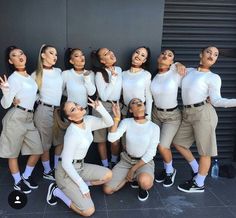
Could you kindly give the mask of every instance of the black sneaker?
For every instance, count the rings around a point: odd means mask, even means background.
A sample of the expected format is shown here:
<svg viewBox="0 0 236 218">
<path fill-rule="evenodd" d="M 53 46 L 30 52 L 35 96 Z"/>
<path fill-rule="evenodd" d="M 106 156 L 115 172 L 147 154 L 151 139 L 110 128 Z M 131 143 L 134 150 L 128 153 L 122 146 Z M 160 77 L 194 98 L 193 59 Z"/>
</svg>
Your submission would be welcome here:
<svg viewBox="0 0 236 218">
<path fill-rule="evenodd" d="M 161 183 L 164 182 L 164 181 L 166 177 L 166 171 L 163 169 L 161 172 L 156 175 L 155 180 L 157 183 Z"/>
<path fill-rule="evenodd" d="M 25 179 L 22 175 L 22 179 L 27 186 L 31 189 L 37 189 L 38 188 L 38 184 L 33 180 L 32 176 L 29 176 L 28 179 Z"/>
<path fill-rule="evenodd" d="M 131 188 L 135 188 L 133 189 L 139 188 L 138 182 L 136 181 L 134 181 L 130 183 Z"/>
<path fill-rule="evenodd" d="M 47 173 L 43 172 L 43 178 L 48 180 L 55 181 L 55 174 L 54 169 L 52 170 Z"/>
<path fill-rule="evenodd" d="M 138 199 L 141 201 L 146 201 L 148 199 L 149 195 L 148 191 L 143 189 L 139 187 Z"/>
<path fill-rule="evenodd" d="M 48 204 L 51 205 L 56 205 L 57 203 L 57 199 L 53 194 L 53 192 L 57 187 L 56 183 L 51 183 L 49 186 L 47 195 L 47 199 L 46 199 Z"/>
<path fill-rule="evenodd" d="M 204 185 L 201 187 L 200 187 L 196 184 L 195 180 L 190 180 L 192 181 L 188 181 L 178 186 L 178 189 L 181 191 L 189 193 L 200 193 L 204 192 L 205 189 Z"/>
<path fill-rule="evenodd" d="M 175 178 L 176 174 L 176 169 L 174 169 L 173 173 L 167 173 L 166 176 L 165 181 L 164 179 L 163 186 L 165 187 L 169 187 L 173 185 L 174 183 Z"/>
<path fill-rule="evenodd" d="M 31 190 L 24 182 L 22 178 L 17 184 L 14 184 L 14 189 L 22 192 L 26 194 L 32 193 L 31 192 Z"/>
</svg>

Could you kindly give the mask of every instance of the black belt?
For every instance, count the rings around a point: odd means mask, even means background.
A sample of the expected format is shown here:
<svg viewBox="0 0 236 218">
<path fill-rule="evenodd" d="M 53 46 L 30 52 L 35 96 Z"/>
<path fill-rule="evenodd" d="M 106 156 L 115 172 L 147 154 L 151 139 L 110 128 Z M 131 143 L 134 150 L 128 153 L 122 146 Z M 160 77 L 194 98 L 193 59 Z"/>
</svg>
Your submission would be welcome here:
<svg viewBox="0 0 236 218">
<path fill-rule="evenodd" d="M 140 157 L 134 157 L 130 155 L 126 152 L 127 156 L 131 158 L 133 160 L 140 160 L 142 158 Z"/>
<path fill-rule="evenodd" d="M 173 108 L 164 109 L 156 107 L 158 111 L 167 111 L 168 112 L 173 111 L 179 107 L 177 106 Z"/>
<path fill-rule="evenodd" d="M 83 162 L 83 158 L 82 160 L 73 160 L 72 163 L 82 163 Z M 62 161 L 62 158 L 61 157 L 57 160 Z"/>
<path fill-rule="evenodd" d="M 55 108 L 56 106 L 45 103 L 41 101 L 39 101 L 39 104 L 43 105 L 48 107 Z"/>
<path fill-rule="evenodd" d="M 18 108 L 26 112 L 31 112 L 32 114 L 33 110 L 27 109 L 18 105 L 15 107 Z"/>
<path fill-rule="evenodd" d="M 183 107 L 185 108 L 198 107 L 206 104 L 207 102 L 207 100 L 194 104 L 190 105 L 184 105 Z"/>
</svg>

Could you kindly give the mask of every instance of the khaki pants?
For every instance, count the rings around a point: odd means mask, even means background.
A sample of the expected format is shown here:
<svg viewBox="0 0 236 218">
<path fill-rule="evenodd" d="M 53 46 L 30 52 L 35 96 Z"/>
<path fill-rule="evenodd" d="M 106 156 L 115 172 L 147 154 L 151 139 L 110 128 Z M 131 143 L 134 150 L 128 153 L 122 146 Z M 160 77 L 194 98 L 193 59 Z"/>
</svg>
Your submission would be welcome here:
<svg viewBox="0 0 236 218">
<path fill-rule="evenodd" d="M 182 146 L 189 149 L 195 140 L 199 155 L 213 156 L 217 156 L 217 150 L 216 135 L 215 130 L 217 125 L 218 119 L 216 112 L 213 106 L 207 103 L 207 104 L 198 107 L 184 108 L 183 113 L 183 119 L 179 129 L 175 137 L 174 138 L 173 143 Z"/>
</svg>

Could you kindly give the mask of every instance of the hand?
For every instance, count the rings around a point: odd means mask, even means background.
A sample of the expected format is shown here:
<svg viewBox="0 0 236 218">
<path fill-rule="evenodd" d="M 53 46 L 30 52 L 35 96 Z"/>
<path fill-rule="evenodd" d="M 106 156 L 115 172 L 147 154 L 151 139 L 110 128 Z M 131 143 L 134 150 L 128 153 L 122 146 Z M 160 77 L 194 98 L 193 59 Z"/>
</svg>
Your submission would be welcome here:
<svg viewBox="0 0 236 218">
<path fill-rule="evenodd" d="M 14 98 L 13 101 L 13 105 L 16 106 L 20 104 L 20 99 Z"/>
<path fill-rule="evenodd" d="M 208 96 L 206 100 L 208 104 L 209 102 L 211 105 L 211 100 L 209 96 Z"/>
<path fill-rule="evenodd" d="M 97 98 L 94 102 L 91 98 L 88 97 L 88 98 L 90 102 L 89 104 L 88 102 L 88 105 L 95 109 L 100 105 L 101 105 L 101 103 Z"/>
<path fill-rule="evenodd" d="M 182 64 L 178 62 L 175 64 L 178 74 L 182 76 L 185 76 L 187 71 L 185 65 Z"/>
<path fill-rule="evenodd" d="M 112 76 L 117 76 L 118 75 L 115 71 L 115 67 L 113 66 L 108 68 L 111 72 Z"/>
<path fill-rule="evenodd" d="M 136 172 L 132 169 L 134 168 L 131 168 L 128 173 L 126 177 L 126 179 L 130 182 L 132 182 L 134 177 L 134 172 Z"/>
<path fill-rule="evenodd" d="M 121 114 L 120 110 L 119 101 L 115 102 L 117 103 L 111 102 L 112 104 L 112 109 L 114 116 L 115 117 L 120 119 L 121 118 Z"/>
<path fill-rule="evenodd" d="M 6 75 L 4 75 L 3 79 L 1 76 L 0 79 L 0 88 L 3 89 L 9 89 L 9 85 Z"/>
<path fill-rule="evenodd" d="M 87 70 L 83 70 L 83 74 L 84 76 L 88 76 L 90 73 L 91 72 Z"/>
</svg>

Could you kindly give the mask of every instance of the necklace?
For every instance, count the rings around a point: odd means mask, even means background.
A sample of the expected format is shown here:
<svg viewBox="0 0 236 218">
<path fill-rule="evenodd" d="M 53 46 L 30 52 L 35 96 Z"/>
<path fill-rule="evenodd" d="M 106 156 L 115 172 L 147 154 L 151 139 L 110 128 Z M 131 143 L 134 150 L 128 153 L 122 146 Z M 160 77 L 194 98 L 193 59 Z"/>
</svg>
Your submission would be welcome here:
<svg viewBox="0 0 236 218">
<path fill-rule="evenodd" d="M 73 121 L 73 123 L 78 124 L 80 124 L 84 122 L 83 118 L 82 120 L 76 121 L 77 122 Z"/>
<path fill-rule="evenodd" d="M 134 120 L 141 120 L 145 119 L 145 116 L 139 116 L 135 117 L 134 115 Z"/>
<path fill-rule="evenodd" d="M 16 71 L 21 72 L 25 72 L 26 70 L 26 68 L 16 68 L 15 67 Z"/>
</svg>

